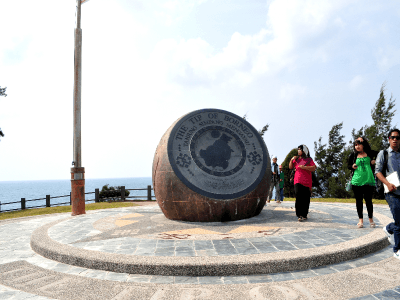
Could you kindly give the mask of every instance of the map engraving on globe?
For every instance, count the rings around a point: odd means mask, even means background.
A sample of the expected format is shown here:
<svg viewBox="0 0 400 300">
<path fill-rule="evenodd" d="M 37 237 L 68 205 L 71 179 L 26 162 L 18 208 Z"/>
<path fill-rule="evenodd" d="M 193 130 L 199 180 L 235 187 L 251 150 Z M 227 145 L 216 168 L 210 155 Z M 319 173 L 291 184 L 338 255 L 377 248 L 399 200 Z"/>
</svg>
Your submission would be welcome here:
<svg viewBox="0 0 400 300">
<path fill-rule="evenodd" d="M 179 179 L 195 192 L 207 197 L 220 200 L 237 198 L 245 195 L 255 189 L 264 176 L 268 163 L 268 156 L 266 147 L 260 136 L 253 126 L 241 117 L 226 111 L 214 109 L 205 109 L 192 112 L 180 119 L 174 126 L 168 139 L 168 155 L 172 168 Z"/>
</svg>

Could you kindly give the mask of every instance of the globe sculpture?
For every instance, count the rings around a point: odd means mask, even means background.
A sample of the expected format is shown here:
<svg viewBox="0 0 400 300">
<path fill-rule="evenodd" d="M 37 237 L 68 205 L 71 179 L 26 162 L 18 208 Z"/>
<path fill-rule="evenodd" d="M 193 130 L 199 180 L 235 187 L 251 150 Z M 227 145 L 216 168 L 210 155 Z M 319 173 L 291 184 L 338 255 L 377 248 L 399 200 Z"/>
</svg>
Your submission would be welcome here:
<svg viewBox="0 0 400 300">
<path fill-rule="evenodd" d="M 197 222 L 233 221 L 252 217 L 258 215 L 262 210 L 266 202 L 271 178 L 271 167 L 267 148 L 262 138 L 254 127 L 244 119 L 230 112 L 217 109 L 202 109 L 186 114 L 173 123 L 163 136 L 156 150 L 153 163 L 152 176 L 154 191 L 157 202 L 167 219 Z"/>
</svg>

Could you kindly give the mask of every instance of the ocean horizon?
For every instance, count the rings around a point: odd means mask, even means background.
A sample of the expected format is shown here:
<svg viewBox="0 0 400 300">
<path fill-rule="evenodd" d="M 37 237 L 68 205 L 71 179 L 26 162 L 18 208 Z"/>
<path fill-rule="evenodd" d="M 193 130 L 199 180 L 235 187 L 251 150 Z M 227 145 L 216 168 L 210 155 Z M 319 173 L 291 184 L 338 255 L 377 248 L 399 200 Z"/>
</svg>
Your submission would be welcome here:
<svg viewBox="0 0 400 300">
<path fill-rule="evenodd" d="M 0 181 L 0 212 L 9 210 L 20 209 L 21 207 L 21 198 L 28 200 L 45 198 L 47 194 L 52 197 L 59 196 L 68 196 L 60 198 L 51 199 L 51 206 L 55 206 L 60 203 L 69 202 L 69 195 L 71 191 L 71 179 L 63 179 L 61 180 L 40 180 L 18 181 Z M 103 186 L 107 184 L 110 186 L 125 186 L 126 189 L 143 189 L 152 184 L 152 177 L 129 177 L 127 178 L 107 178 L 85 179 L 85 193 L 94 192 L 96 188 L 101 190 Z M 26 201 L 26 208 L 30 208 L 37 206 L 45 205 L 45 200 L 38 200 L 34 201 Z M 147 196 L 147 191 L 130 191 L 130 196 L 142 196 L 145 200 Z M 94 199 L 94 194 L 87 194 L 85 200 Z"/>
</svg>

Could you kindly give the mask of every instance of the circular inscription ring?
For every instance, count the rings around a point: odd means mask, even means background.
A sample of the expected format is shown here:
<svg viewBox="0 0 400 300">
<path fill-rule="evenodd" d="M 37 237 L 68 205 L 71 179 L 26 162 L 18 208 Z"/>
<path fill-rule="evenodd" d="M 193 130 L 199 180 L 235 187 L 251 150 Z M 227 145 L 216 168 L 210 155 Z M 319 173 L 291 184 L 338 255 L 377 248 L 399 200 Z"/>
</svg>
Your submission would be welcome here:
<svg viewBox="0 0 400 300">
<path fill-rule="evenodd" d="M 215 199 L 234 199 L 245 195 L 254 190 L 261 181 L 268 166 L 268 154 L 265 144 L 256 129 L 244 119 L 232 113 L 216 109 L 204 109 L 189 113 L 180 119 L 174 126 L 168 139 L 168 155 L 170 163 L 176 175 L 187 187 L 204 196 Z"/>
</svg>

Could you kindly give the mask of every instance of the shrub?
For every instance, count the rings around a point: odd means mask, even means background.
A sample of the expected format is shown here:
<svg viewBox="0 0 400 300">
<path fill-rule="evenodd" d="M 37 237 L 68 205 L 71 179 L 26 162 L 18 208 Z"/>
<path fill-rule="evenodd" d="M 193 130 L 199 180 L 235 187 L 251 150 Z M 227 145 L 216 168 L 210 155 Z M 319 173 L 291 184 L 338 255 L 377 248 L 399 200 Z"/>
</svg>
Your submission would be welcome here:
<svg viewBox="0 0 400 300">
<path fill-rule="evenodd" d="M 110 188 L 108 184 L 107 184 L 103 186 L 102 189 L 99 194 L 99 201 L 101 202 L 108 201 L 108 202 L 120 200 L 121 198 L 121 186 L 113 187 L 112 185 Z M 131 191 L 125 190 L 125 197 L 129 196 L 130 192 Z"/>
</svg>

